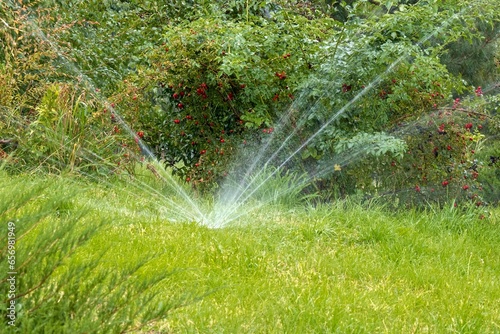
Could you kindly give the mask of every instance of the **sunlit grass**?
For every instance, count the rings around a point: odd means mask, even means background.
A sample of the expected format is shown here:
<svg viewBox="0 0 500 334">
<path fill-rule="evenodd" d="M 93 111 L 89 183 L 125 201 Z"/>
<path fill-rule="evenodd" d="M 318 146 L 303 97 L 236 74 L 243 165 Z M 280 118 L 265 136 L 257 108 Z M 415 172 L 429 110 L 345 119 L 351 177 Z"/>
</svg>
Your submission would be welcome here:
<svg viewBox="0 0 500 334">
<path fill-rule="evenodd" d="M 162 207 L 161 197 L 145 187 L 118 179 L 100 184 L 68 177 L 59 182 L 57 190 L 66 197 L 57 208 L 67 216 L 83 215 L 79 221 L 85 223 L 71 233 L 77 233 L 93 222 L 106 222 L 92 238 L 77 248 L 51 277 L 56 283 L 68 267 L 98 261 L 91 275 L 82 277 L 82 286 L 92 283 L 94 278 L 108 270 L 130 273 L 124 287 L 137 287 L 140 283 L 165 275 L 150 288 L 158 296 L 139 308 L 154 305 L 161 301 L 178 303 L 151 324 L 151 328 L 168 333 L 322 333 L 326 332 L 391 333 L 444 332 L 479 333 L 496 333 L 500 331 L 500 240 L 499 209 L 491 209 L 482 220 L 478 211 L 456 209 L 451 205 L 441 210 L 391 212 L 379 205 L 363 206 L 347 201 L 317 206 L 265 206 L 245 216 L 235 224 L 219 229 L 211 229 L 191 221 L 171 222 Z M 43 199 L 51 198 L 54 188 L 37 190 L 36 198 L 20 205 L 18 215 L 30 214 L 40 205 L 52 210 Z M 143 182 L 173 198 L 173 193 L 159 182 L 152 181 L 145 174 Z M 8 184 L 22 184 L 22 178 L 11 179 L 1 174 L 2 183 L 9 192 Z M 43 225 L 46 229 L 58 221 L 54 214 L 48 214 Z M 46 178 L 31 177 L 25 184 L 46 184 Z"/>
</svg>

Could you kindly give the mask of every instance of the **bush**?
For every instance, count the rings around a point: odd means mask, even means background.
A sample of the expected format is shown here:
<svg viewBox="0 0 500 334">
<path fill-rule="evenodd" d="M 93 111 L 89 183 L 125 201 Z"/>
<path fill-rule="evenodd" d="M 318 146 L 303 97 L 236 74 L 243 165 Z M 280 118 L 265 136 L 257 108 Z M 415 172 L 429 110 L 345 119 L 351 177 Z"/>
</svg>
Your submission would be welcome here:
<svg viewBox="0 0 500 334">
<path fill-rule="evenodd" d="M 346 195 L 360 192 L 370 195 L 396 192 L 410 202 L 438 201 L 443 202 L 450 196 L 477 198 L 471 191 L 481 189 L 480 185 L 473 186 L 464 183 L 462 173 L 476 167 L 474 156 L 482 147 L 481 129 L 476 126 L 488 115 L 479 111 L 477 104 L 463 109 L 459 96 L 465 92 L 474 94 L 473 89 L 465 85 L 461 78 L 450 74 L 439 58 L 447 44 L 463 36 L 475 35 L 463 23 L 473 26 L 473 11 L 462 14 L 459 20 L 452 9 L 436 12 L 429 6 L 415 6 L 410 10 L 381 17 L 376 22 L 361 20 L 348 22 L 354 26 L 346 28 L 342 40 L 335 40 L 325 45 L 325 64 L 303 86 L 307 98 L 300 110 L 309 110 L 300 133 L 306 140 L 299 146 L 303 148 L 302 156 L 310 166 L 313 175 L 321 175 L 318 186 L 335 193 L 330 196 Z M 428 187 L 425 198 L 413 195 Z M 439 36 L 428 28 L 439 28 Z M 480 95 L 481 88 L 475 87 L 476 94 Z M 465 127 L 473 121 L 475 127 Z M 422 26 L 419 30 L 413 29 L 415 25 Z M 453 185 L 450 179 L 459 180 Z M 413 158 L 405 152 L 412 152 Z"/>
<path fill-rule="evenodd" d="M 154 67 L 143 72 L 143 76 L 131 80 L 125 94 L 115 97 L 122 110 L 127 110 L 126 119 L 133 124 L 137 124 L 145 139 L 175 172 L 196 186 L 220 180 L 228 171 L 227 166 L 234 157 L 237 148 L 246 141 L 250 141 L 272 131 L 272 124 L 292 101 L 299 85 L 317 64 L 315 57 L 319 44 L 315 39 L 326 38 L 326 30 L 335 25 L 331 20 L 309 22 L 301 17 L 288 17 L 275 22 L 262 20 L 257 22 L 231 22 L 214 19 L 202 19 L 175 27 L 164 36 L 165 44 L 150 55 Z"/>
</svg>

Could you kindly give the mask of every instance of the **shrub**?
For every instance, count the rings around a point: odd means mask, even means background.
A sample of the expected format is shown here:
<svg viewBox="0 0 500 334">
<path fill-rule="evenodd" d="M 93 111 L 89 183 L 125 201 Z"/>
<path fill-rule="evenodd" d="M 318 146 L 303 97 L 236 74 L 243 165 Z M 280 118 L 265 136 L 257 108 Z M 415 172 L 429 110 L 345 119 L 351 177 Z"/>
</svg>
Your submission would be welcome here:
<svg viewBox="0 0 500 334">
<path fill-rule="evenodd" d="M 166 43 L 151 54 L 152 69 L 143 71 L 144 75 L 136 80 L 126 92 L 135 92 L 116 97 L 117 102 L 127 111 L 127 120 L 138 125 L 148 143 L 156 148 L 156 152 L 184 178 L 198 186 L 218 180 L 228 172 L 227 166 L 242 143 L 256 139 L 271 131 L 273 122 L 293 100 L 298 86 L 317 64 L 315 57 L 319 44 L 315 39 L 326 38 L 326 30 L 332 27 L 333 21 L 329 20 L 309 22 L 302 17 L 288 17 L 275 22 L 263 20 L 249 23 L 224 21 L 215 19 L 202 19 L 175 27 L 164 36 Z"/>
<path fill-rule="evenodd" d="M 304 83 L 303 88 L 308 97 L 301 109 L 309 108 L 309 114 L 303 120 L 301 133 L 307 140 L 300 146 L 304 148 L 302 156 L 312 166 L 313 173 L 321 174 L 319 185 L 342 195 L 359 192 L 370 194 L 392 192 L 404 192 L 411 196 L 404 196 L 407 200 L 414 201 L 409 189 L 423 189 L 422 184 L 429 185 L 429 198 L 443 202 L 449 193 L 465 199 L 461 194 L 471 194 L 472 189 L 481 189 L 480 185 L 472 187 L 459 180 L 463 172 L 475 165 L 473 156 L 481 149 L 482 135 L 478 128 L 464 128 L 470 122 L 477 124 L 480 120 L 467 116 L 478 114 L 478 109 L 474 107 L 463 110 L 459 96 L 465 92 L 474 93 L 459 77 L 450 74 L 439 58 L 447 44 L 462 36 L 475 35 L 467 28 L 474 25 L 474 14 L 476 9 L 462 13 L 460 18 L 449 8 L 437 13 L 429 6 L 414 6 L 410 10 L 378 18 L 377 23 L 370 20 L 352 20 L 341 41 L 335 40 L 325 45 L 325 61 L 320 71 L 314 73 L 312 78 Z M 415 154 L 413 158 L 403 153 L 407 150 Z M 456 136 L 467 138 L 457 144 Z M 438 28 L 439 35 L 428 28 Z M 413 29 L 417 22 L 422 29 Z M 459 181 L 452 185 L 449 178 Z M 467 21 L 466 29 L 461 25 Z M 314 168 L 315 160 L 320 164 Z M 464 186 L 469 192 L 462 191 Z"/>
</svg>

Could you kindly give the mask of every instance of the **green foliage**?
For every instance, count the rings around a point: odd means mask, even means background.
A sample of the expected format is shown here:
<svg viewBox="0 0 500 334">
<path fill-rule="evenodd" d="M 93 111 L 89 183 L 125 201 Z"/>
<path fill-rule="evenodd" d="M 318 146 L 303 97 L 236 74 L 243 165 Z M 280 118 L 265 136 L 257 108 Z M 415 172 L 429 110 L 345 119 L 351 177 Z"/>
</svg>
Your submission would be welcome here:
<svg viewBox="0 0 500 334">
<path fill-rule="evenodd" d="M 132 175 L 106 191 L 97 184 L 69 183 L 53 179 L 36 183 L 1 173 L 0 218 L 19 227 L 18 332 L 116 332 L 150 330 L 209 332 L 312 332 L 449 331 L 496 332 L 499 324 L 497 271 L 498 211 L 484 205 L 498 203 L 500 178 L 499 165 L 498 65 L 498 1 L 291 1 L 224 0 L 126 1 L 44 1 L 25 1 L 22 10 L 12 0 L 0 3 L 0 124 L 0 163 L 9 170 L 90 173 L 91 177 L 121 173 L 124 166 Z M 204 222 L 212 203 L 195 204 L 199 190 L 215 187 L 228 179 L 243 188 L 247 206 L 229 208 L 238 221 L 225 229 L 208 229 L 198 224 L 167 224 L 167 220 Z M 306 198 L 358 197 L 365 200 L 380 194 L 388 209 L 438 202 L 426 212 L 410 209 L 388 215 L 368 201 L 369 210 L 345 201 L 306 209 L 298 205 Z M 144 139 L 186 184 L 179 185 L 170 172 L 152 163 L 130 164 L 144 149 L 139 139 Z M 196 298 L 182 296 L 188 285 L 202 291 L 224 288 L 200 303 L 188 304 Z M 458 54 L 468 54 L 475 63 L 456 62 Z M 6 273 L 6 248 L 0 247 L 2 271 Z M 121 122 L 121 113 L 134 130 L 130 131 Z M 251 174 L 237 174 L 251 164 Z M 172 278 L 172 269 L 183 268 Z M 168 312 L 183 305 L 186 309 Z"/>
<path fill-rule="evenodd" d="M 416 198 L 409 190 L 419 185 L 431 183 L 432 200 L 445 201 L 448 196 L 465 198 L 461 187 L 474 188 L 459 181 L 452 190 L 447 188 L 444 193 L 436 191 L 447 178 L 460 180 L 467 169 L 474 164 L 470 152 L 477 152 L 481 149 L 479 129 L 470 143 L 464 141 L 457 147 L 455 136 L 469 137 L 464 126 L 472 121 L 465 116 L 476 107 L 451 113 L 451 110 L 459 109 L 460 99 L 454 99 L 455 95 L 468 91 L 460 77 L 452 76 L 436 55 L 442 54 L 446 45 L 464 36 L 472 36 L 462 22 L 473 22 L 474 10 L 461 12 L 460 18 L 451 10 L 436 11 L 430 6 L 416 6 L 408 10 L 381 17 L 377 21 L 356 19 L 349 23 L 353 26 L 345 29 L 342 40 L 334 40 L 325 46 L 323 56 L 325 60 L 320 71 L 303 84 L 308 97 L 301 109 L 311 106 L 308 117 L 303 121 L 303 136 L 312 138 L 307 144 L 303 157 L 308 159 L 312 157 L 320 161 L 320 187 L 334 189 L 336 193 L 395 193 L 411 202 Z M 392 140 L 382 139 L 383 150 L 375 139 L 381 131 L 387 131 L 393 136 Z M 438 136 L 441 124 L 438 118 L 444 118 L 450 133 Z M 412 161 L 404 153 L 406 146 L 410 152 L 424 152 Z M 399 130 L 406 125 L 412 129 L 412 135 L 407 135 Z M 467 196 L 473 199 L 479 195 L 468 192 Z M 336 164 L 343 173 L 334 173 Z M 406 166 L 401 169 L 387 167 L 397 165 Z M 420 133 L 413 132 L 415 126 L 420 127 Z M 432 111 L 440 109 L 438 113 L 428 116 Z"/>
<path fill-rule="evenodd" d="M 123 156 L 130 153 L 125 143 L 131 139 L 120 138 L 117 125 L 113 125 L 106 115 L 96 111 L 97 106 L 94 101 L 89 100 L 85 101 L 83 95 L 79 95 L 69 87 L 61 86 L 53 86 L 49 88 L 36 109 L 37 119 L 26 128 L 29 135 L 21 139 L 19 154 L 25 164 L 38 167 L 59 170 L 77 170 L 87 172 L 95 172 L 100 173 L 117 168 Z M 29 152 L 25 152 L 25 148 L 29 148 Z"/>
<path fill-rule="evenodd" d="M 500 58 L 498 42 L 500 36 L 500 21 L 492 23 L 478 22 L 477 27 L 478 33 L 476 37 L 471 40 L 461 39 L 451 44 L 445 54 L 441 57 L 442 61 L 447 67 L 451 73 L 460 74 L 470 85 L 487 87 L 496 84 L 500 79 L 500 74 L 499 65 L 494 62 Z"/>
<path fill-rule="evenodd" d="M 8 168 L 15 171 L 40 170 L 53 172 L 70 171 L 105 173 L 118 170 L 118 165 L 128 162 L 133 153 L 127 147 L 133 140 L 119 135 L 120 130 L 117 123 L 101 112 L 102 102 L 98 94 L 89 90 L 87 81 L 66 83 L 74 78 L 71 63 L 62 55 L 55 43 L 46 37 L 52 34 L 63 34 L 67 32 L 67 27 L 53 27 L 49 10 L 45 8 L 38 9 L 36 17 L 31 16 L 30 12 L 8 8 L 7 4 L 2 3 L 1 10 L 6 14 L 0 36 L 2 40 L 2 62 L 0 66 L 0 84 L 5 87 L 0 93 L 0 139 L 11 141 L 17 149 L 5 151 L 0 146 L 0 159 L 6 159 Z"/>
<path fill-rule="evenodd" d="M 53 63 L 57 55 L 48 43 L 40 41 L 39 30 L 28 21 L 27 14 L 20 10 L 10 9 L 6 2 L 1 2 L 0 9 L 2 16 L 0 32 L 0 82 L 4 88 L 0 91 L 0 106 L 3 115 L 8 114 L 10 118 L 16 115 L 30 119 L 32 110 L 43 94 L 46 86 L 55 81 L 64 79 L 65 74 L 57 70 Z M 39 25 L 43 27 L 51 19 L 46 10 L 40 10 L 37 19 Z"/>
<path fill-rule="evenodd" d="M 155 50 L 151 57 L 154 67 L 145 70 L 134 87 L 124 91 L 135 91 L 143 97 L 135 100 L 129 94 L 115 98 L 127 113 L 127 119 L 140 127 L 148 143 L 157 148 L 158 154 L 182 176 L 197 184 L 216 181 L 227 172 L 227 165 L 237 149 L 244 141 L 257 136 L 259 132 L 271 132 L 270 125 L 292 101 L 299 85 L 318 64 L 315 56 L 319 46 L 318 40 L 326 37 L 326 29 L 330 29 L 334 22 L 327 20 L 310 22 L 301 17 L 282 17 L 278 22 L 257 23 L 230 22 L 207 18 L 177 26 L 166 33 L 164 46 Z"/>
<path fill-rule="evenodd" d="M 381 133 L 367 134 L 369 133 L 361 133 L 347 140 L 338 142 L 335 151 L 341 154 L 347 151 L 356 151 L 363 150 L 367 152 L 367 153 L 376 157 L 388 154 L 389 153 L 394 156 L 401 157 L 407 150 L 407 146 L 406 142 L 400 139 Z"/>
<path fill-rule="evenodd" d="M 30 121 L 17 113 L 18 109 L 7 109 L 12 115 L 4 121 L 0 122 L 0 138 L 13 138 L 17 148 L 14 152 L 9 152 L 10 156 L 6 155 L 8 168 L 13 171 L 41 170 L 49 172 L 60 173 L 64 171 L 102 174 L 106 175 L 113 171 L 118 173 L 121 167 L 126 167 L 134 152 L 128 146 L 132 139 L 120 135 L 118 125 L 113 123 L 109 116 L 96 110 L 99 105 L 98 101 L 88 99 L 73 87 L 61 84 L 50 85 L 34 109 Z"/>
<path fill-rule="evenodd" d="M 141 260 L 119 269 L 103 266 L 102 259 L 108 251 L 113 252 L 112 248 L 99 253 L 82 252 L 91 239 L 109 230 L 110 219 L 91 214 L 89 209 L 77 202 L 82 193 L 82 184 L 74 184 L 69 180 L 48 178 L 44 180 L 29 181 L 25 178 L 9 178 L 2 174 L 0 182 L 3 190 L 0 195 L 1 234 L 5 237 L 10 230 L 15 236 L 15 298 L 2 298 L 1 310 L 3 321 L 12 299 L 15 303 L 16 311 L 15 326 L 11 327 L 13 333 L 72 332 L 103 333 L 122 333 L 128 330 L 138 330 L 151 322 L 163 317 L 172 309 L 181 305 L 183 300 L 174 300 L 159 290 L 160 284 L 170 273 L 160 272 L 146 278 L 140 273 L 153 257 L 144 256 Z M 4 287 L 10 271 L 7 267 L 8 247 L 2 246 L 0 254 L 2 273 L 0 280 Z"/>
<path fill-rule="evenodd" d="M 429 141 L 422 133 L 434 133 L 433 128 L 407 137 L 399 132 L 400 124 L 416 124 L 427 118 L 430 112 L 449 107 L 457 97 L 473 91 L 471 75 L 466 73 L 472 66 L 452 67 L 456 52 L 467 48 L 466 44 L 487 43 L 474 54 L 482 82 L 495 80 L 494 56 L 498 51 L 497 35 L 499 18 L 494 1 L 475 2 L 355 1 L 184 1 L 71 1 L 66 9 L 57 1 L 29 2 L 30 11 L 17 10 L 10 2 L 2 4 L 3 23 L 0 80 L 8 89 L 0 93 L 3 115 L 0 124 L 2 138 L 16 138 L 30 129 L 35 135 L 26 139 L 17 154 L 24 161 L 44 166 L 48 160 L 57 161 L 49 170 L 62 170 L 64 166 L 91 171 L 103 169 L 83 161 L 95 161 L 84 153 L 90 151 L 112 170 L 144 150 L 138 139 L 144 139 L 175 173 L 198 189 L 216 188 L 233 170 L 238 171 L 247 164 L 243 151 L 277 150 L 286 143 L 273 157 L 273 163 L 284 161 L 287 169 L 298 173 L 309 172 L 310 179 L 317 178 L 317 189 L 334 188 L 344 195 L 362 190 L 370 194 L 403 188 L 413 189 L 422 172 L 410 169 L 394 178 L 382 177 L 399 181 L 381 188 L 380 173 L 391 161 L 400 159 L 405 147 L 412 151 Z M 82 83 L 71 95 L 75 98 L 86 92 L 76 104 L 68 103 L 54 115 L 48 103 L 54 83 L 72 81 L 76 78 Z M 472 161 L 466 156 L 456 155 L 435 159 L 431 150 L 424 165 L 436 183 L 450 167 L 458 173 L 460 161 Z M 120 111 L 133 129 L 140 148 L 119 136 Z M 99 91 L 110 97 L 116 107 L 107 107 Z M 454 144 L 440 137 L 439 148 Z M 467 110 L 490 115 L 481 111 L 475 106 Z M 132 147 L 131 152 L 123 150 L 122 144 Z M 494 85 L 488 94 L 497 94 Z M 88 131 L 78 124 L 86 124 Z"/>
</svg>

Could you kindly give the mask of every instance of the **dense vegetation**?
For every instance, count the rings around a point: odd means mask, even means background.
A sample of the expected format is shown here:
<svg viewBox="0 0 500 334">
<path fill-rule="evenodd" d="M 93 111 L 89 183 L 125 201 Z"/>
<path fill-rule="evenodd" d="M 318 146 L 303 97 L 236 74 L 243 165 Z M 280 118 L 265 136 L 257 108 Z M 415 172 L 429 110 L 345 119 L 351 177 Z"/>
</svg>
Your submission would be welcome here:
<svg viewBox="0 0 500 334">
<path fill-rule="evenodd" d="M 61 8 L 53 1 L 30 2 L 23 9 L 7 2 L 2 5 L 3 22 L 1 62 L 2 110 L 1 137 L 17 142 L 13 168 L 75 169 L 93 172 L 123 166 L 146 153 L 140 139 L 180 177 L 199 189 L 212 189 L 233 173 L 240 173 L 235 161 L 244 167 L 248 162 L 240 157 L 265 146 L 273 164 L 295 172 L 308 172 L 312 192 L 321 191 L 324 199 L 359 193 L 389 195 L 414 204 L 443 199 L 451 192 L 479 204 L 498 201 L 498 136 L 498 12 L 493 2 L 433 2 L 379 4 L 375 2 L 353 1 L 349 3 L 273 1 L 194 2 L 187 8 L 182 2 L 72 2 L 68 9 Z"/>
<path fill-rule="evenodd" d="M 166 331 L 312 331 L 406 332 L 415 330 L 498 332 L 499 315 L 490 309 L 500 298 L 494 283 L 498 264 L 494 255 L 500 196 L 500 12 L 496 1 L 405 0 L 381 2 L 373 0 L 246 0 L 102 1 L 10 0 L 0 2 L 0 145 L 1 221 L 16 223 L 22 236 L 19 253 L 22 298 L 19 304 L 20 331 L 119 332 L 139 330 L 148 324 Z M 213 226 L 230 222 L 249 223 L 218 231 L 195 225 L 170 225 L 164 220 L 202 223 Z M 125 248 L 121 235 L 126 235 L 137 248 L 130 261 L 114 257 Z M 452 303 L 439 306 L 439 294 L 450 286 L 456 290 L 445 298 L 462 303 L 454 314 Z M 329 309 L 332 300 L 317 291 L 338 291 L 337 309 Z M 191 264 L 201 271 L 184 275 L 172 272 L 177 267 L 188 272 Z M 433 315 L 417 313 L 420 305 L 431 305 Z M 181 259 L 176 263 L 163 258 L 167 249 Z M 120 268 L 116 273 L 101 263 L 101 259 Z M 216 292 L 224 285 L 230 286 L 229 296 Z M 107 250 L 108 241 L 117 245 L 120 251 Z M 340 252 L 359 266 L 334 256 Z M 175 248 L 174 234 L 186 247 Z M 206 303 L 212 303 L 213 314 L 206 313 Z M 190 305 L 208 292 L 210 298 Z M 261 292 L 248 291 L 250 285 L 262 288 Z M 153 269 L 167 265 L 168 274 Z M 383 207 L 404 213 L 386 214 Z M 98 309 L 89 307 L 102 296 Z M 371 258 L 374 263 L 362 264 L 361 258 Z M 188 320 L 196 312 L 198 324 Z M 288 288 L 292 293 L 277 299 Z M 436 254 L 442 263 L 431 262 Z"/>
</svg>

